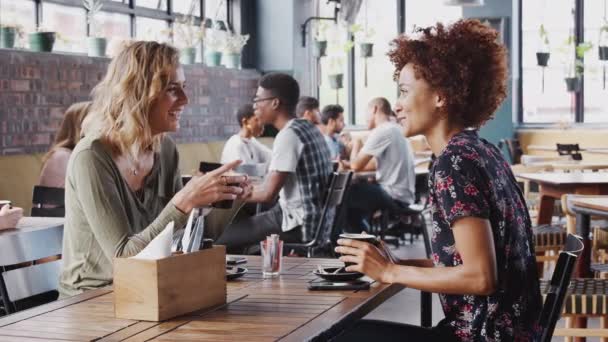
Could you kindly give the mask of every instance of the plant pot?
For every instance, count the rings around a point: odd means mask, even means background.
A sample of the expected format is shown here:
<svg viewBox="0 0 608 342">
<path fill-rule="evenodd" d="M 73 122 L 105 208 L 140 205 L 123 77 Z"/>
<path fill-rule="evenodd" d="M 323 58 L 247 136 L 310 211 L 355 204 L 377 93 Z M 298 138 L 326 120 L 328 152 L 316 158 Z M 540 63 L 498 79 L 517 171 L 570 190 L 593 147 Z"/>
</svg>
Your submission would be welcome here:
<svg viewBox="0 0 608 342">
<path fill-rule="evenodd" d="M 0 30 L 0 48 L 9 48 L 9 49 L 14 47 L 16 34 L 16 29 L 13 27 L 1 27 Z"/>
<path fill-rule="evenodd" d="M 608 59 L 608 46 L 599 46 L 598 50 L 599 54 L 599 59 L 603 61 L 607 61 Z"/>
<path fill-rule="evenodd" d="M 333 89 L 339 89 L 343 88 L 343 74 L 336 74 L 334 75 L 329 75 L 328 78 L 329 76 L 330 87 Z"/>
<path fill-rule="evenodd" d="M 549 59 L 550 57 L 550 53 L 546 52 L 537 52 L 536 55 L 537 61 L 537 65 L 542 67 L 546 67 L 548 64 Z"/>
<path fill-rule="evenodd" d="M 373 43 L 361 43 L 360 46 L 360 51 L 361 57 L 366 58 L 372 57 L 373 55 Z"/>
<path fill-rule="evenodd" d="M 94 37 L 87 37 L 87 46 L 88 56 L 95 57 L 105 57 L 106 55 L 107 40 L 106 38 Z"/>
<path fill-rule="evenodd" d="M 241 54 L 237 54 L 233 53 L 227 54 L 225 52 L 222 56 L 222 60 L 224 65 L 228 68 L 235 69 L 240 69 L 241 65 Z"/>
<path fill-rule="evenodd" d="M 188 48 L 186 48 L 180 49 L 180 63 L 183 64 L 193 64 L 195 63 L 196 53 L 196 49 L 192 47 Z"/>
<path fill-rule="evenodd" d="M 53 50 L 53 46 L 55 41 L 55 32 L 36 32 L 28 34 L 29 46 L 30 50 L 38 52 L 50 52 Z"/>
<path fill-rule="evenodd" d="M 566 77 L 565 80 L 567 87 L 568 92 L 579 92 L 581 87 L 581 81 L 579 77 Z"/>
<path fill-rule="evenodd" d="M 314 42 L 313 49 L 313 56 L 317 58 L 321 57 L 326 56 L 327 42 L 328 41 L 319 41 L 315 40 Z"/>
<path fill-rule="evenodd" d="M 223 54 L 219 51 L 207 51 L 205 54 L 205 61 L 207 66 L 214 67 L 220 66 L 222 55 Z"/>
</svg>

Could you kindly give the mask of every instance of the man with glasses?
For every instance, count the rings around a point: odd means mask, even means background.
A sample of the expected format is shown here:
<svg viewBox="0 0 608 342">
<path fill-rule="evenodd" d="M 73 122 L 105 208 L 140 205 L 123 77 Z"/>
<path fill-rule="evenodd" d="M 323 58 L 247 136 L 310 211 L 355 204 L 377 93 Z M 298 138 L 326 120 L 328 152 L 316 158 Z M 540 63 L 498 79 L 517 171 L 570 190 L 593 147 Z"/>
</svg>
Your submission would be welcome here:
<svg viewBox="0 0 608 342">
<path fill-rule="evenodd" d="M 394 114 L 388 101 L 382 97 L 371 100 L 368 106 L 368 115 L 367 122 L 370 133 L 364 144 L 360 138 L 353 138 L 351 145 L 350 168 L 354 171 L 375 171 L 376 183 L 363 182 L 352 184 L 349 189 L 349 195 L 346 200 L 348 228 L 349 232 L 369 231 L 369 224 L 368 219 L 376 210 L 387 209 L 394 211 L 408 204 L 412 204 L 415 199 L 415 164 L 413 151 L 409 142 L 403 135 L 401 126 L 395 123 Z"/>
<path fill-rule="evenodd" d="M 219 238 L 217 243 L 226 245 L 230 252 L 240 252 L 244 248 L 260 241 L 270 234 L 280 234 L 282 240 L 289 242 L 299 242 L 311 240 L 320 219 L 324 193 L 328 185 L 332 169 L 329 150 L 322 135 L 315 125 L 306 120 L 296 118 L 295 111 L 299 95 L 299 85 L 293 77 L 280 73 L 270 73 L 260 79 L 256 95 L 253 100 L 255 113 L 264 124 L 271 124 L 279 130 L 274 142 L 268 174 L 265 178 L 263 185 L 256 187 L 248 201 L 258 203 L 269 202 L 279 196 L 279 203 L 268 211 L 230 224 Z"/>
</svg>

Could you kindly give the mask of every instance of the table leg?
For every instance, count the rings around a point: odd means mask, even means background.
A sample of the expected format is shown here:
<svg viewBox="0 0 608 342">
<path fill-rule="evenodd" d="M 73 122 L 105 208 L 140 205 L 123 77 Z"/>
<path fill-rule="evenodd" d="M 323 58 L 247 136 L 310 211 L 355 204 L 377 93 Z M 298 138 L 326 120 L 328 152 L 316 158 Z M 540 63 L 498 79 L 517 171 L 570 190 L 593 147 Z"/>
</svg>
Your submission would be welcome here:
<svg viewBox="0 0 608 342">
<path fill-rule="evenodd" d="M 432 327 L 432 294 L 429 292 L 421 291 L 421 327 Z"/>
<path fill-rule="evenodd" d="M 541 192 L 539 200 L 538 218 L 537 223 L 539 225 L 546 224 L 550 224 L 552 219 L 554 204 L 555 198 L 546 195 Z"/>
</svg>

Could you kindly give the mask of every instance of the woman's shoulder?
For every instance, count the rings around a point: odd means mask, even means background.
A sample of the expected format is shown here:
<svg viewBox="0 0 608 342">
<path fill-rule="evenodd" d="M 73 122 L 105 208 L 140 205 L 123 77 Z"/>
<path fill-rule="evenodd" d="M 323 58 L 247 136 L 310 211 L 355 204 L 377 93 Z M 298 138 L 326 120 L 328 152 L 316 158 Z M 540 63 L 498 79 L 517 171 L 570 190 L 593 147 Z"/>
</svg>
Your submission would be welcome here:
<svg viewBox="0 0 608 342">
<path fill-rule="evenodd" d="M 475 131 L 464 131 L 451 138 L 444 150 L 437 158 L 434 164 L 440 168 L 448 168 L 457 171 L 469 168 L 476 168 L 483 167 L 485 163 L 485 156 L 487 152 L 483 142 L 479 137 Z"/>
</svg>

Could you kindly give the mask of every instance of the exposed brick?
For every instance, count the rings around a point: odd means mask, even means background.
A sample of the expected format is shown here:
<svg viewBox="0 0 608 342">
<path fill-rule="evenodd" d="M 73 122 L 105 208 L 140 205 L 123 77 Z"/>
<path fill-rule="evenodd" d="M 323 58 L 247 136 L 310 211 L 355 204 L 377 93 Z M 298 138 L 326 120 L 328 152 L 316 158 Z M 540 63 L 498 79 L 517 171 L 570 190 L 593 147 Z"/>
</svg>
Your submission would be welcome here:
<svg viewBox="0 0 608 342">
<path fill-rule="evenodd" d="M 102 58 L 89 58 L 84 56 L 49 53 L 44 54 L 21 50 L 0 50 L 0 155 L 34 153 L 47 151 L 64 115 L 65 110 L 72 103 L 89 99 L 91 90 L 104 76 L 110 60 Z M 184 69 L 188 83 L 188 93 L 190 103 L 182 116 L 179 131 L 172 135 L 178 143 L 211 141 L 225 139 L 239 129 L 234 119 L 234 113 L 237 107 L 251 100 L 255 93 L 260 75 L 254 70 L 229 70 L 223 67 L 207 68 L 201 65 L 186 65 Z"/>
</svg>

